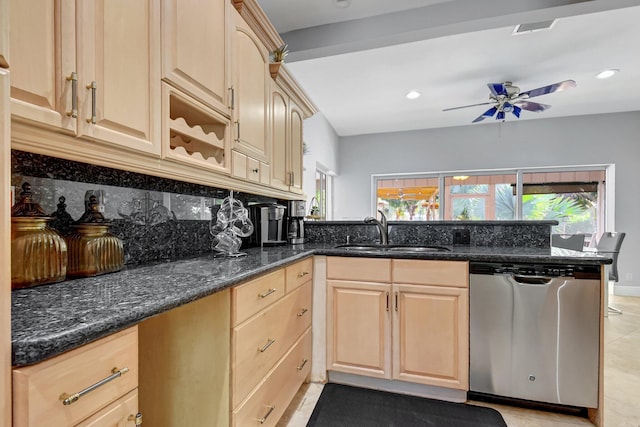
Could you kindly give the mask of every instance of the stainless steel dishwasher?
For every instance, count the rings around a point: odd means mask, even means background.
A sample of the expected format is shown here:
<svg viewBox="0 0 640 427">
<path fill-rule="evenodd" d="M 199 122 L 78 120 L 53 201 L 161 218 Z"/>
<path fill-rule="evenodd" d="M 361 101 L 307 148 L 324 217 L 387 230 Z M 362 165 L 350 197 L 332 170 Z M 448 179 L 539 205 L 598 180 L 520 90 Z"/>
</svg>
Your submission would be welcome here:
<svg viewBox="0 0 640 427">
<path fill-rule="evenodd" d="M 589 408 L 597 407 L 598 389 L 600 293 L 600 266 L 470 263 L 470 391 L 525 400 Z"/>
</svg>

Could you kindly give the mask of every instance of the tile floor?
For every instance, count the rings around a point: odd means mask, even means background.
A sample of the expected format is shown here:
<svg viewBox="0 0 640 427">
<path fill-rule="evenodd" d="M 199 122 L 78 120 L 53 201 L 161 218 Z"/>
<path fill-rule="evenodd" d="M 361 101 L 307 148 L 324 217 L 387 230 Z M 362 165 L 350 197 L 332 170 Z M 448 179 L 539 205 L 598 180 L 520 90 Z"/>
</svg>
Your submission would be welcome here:
<svg viewBox="0 0 640 427">
<path fill-rule="evenodd" d="M 604 373 L 605 393 L 605 402 L 604 425 L 608 427 L 640 427 L 640 297 L 631 297 L 611 296 L 609 304 L 623 310 L 623 315 L 612 314 L 604 320 L 605 326 L 605 369 Z M 582 418 L 512 407 L 473 402 L 477 404 L 489 406 L 499 411 L 509 427 L 561 427 L 592 426 L 590 422 Z M 304 385 L 278 424 L 277 427 L 305 427 L 322 389 L 322 384 L 311 383 Z"/>
</svg>

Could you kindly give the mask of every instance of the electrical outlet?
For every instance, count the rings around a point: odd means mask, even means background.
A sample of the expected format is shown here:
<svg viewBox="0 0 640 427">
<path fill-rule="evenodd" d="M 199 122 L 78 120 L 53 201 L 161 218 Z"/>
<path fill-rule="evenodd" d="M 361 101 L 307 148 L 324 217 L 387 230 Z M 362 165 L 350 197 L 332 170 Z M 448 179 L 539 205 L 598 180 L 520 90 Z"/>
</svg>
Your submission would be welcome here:
<svg viewBox="0 0 640 427">
<path fill-rule="evenodd" d="M 632 277 L 632 273 L 626 273 L 626 281 L 631 282 L 633 280 Z"/>
<path fill-rule="evenodd" d="M 467 229 L 462 229 L 454 228 L 453 231 L 453 244 L 456 245 L 469 245 L 470 243 L 470 231 Z"/>
</svg>

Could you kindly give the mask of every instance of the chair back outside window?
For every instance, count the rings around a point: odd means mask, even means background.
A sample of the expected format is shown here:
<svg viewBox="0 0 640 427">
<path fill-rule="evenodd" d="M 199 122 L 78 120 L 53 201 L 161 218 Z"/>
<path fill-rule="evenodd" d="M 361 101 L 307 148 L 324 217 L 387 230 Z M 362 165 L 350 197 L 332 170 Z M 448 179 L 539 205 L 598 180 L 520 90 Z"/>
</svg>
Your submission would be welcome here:
<svg viewBox="0 0 640 427">
<path fill-rule="evenodd" d="M 551 239 L 551 246 L 560 248 L 573 250 L 578 251 L 582 251 L 584 246 L 585 236 L 582 234 L 567 235 L 559 234 L 552 234 Z"/>
<path fill-rule="evenodd" d="M 605 232 L 598 241 L 597 248 L 598 253 L 603 253 L 611 256 L 613 260 L 610 271 L 609 280 L 616 282 L 618 281 L 618 276 L 617 261 L 621 246 L 626 234 L 623 232 L 614 233 L 610 232 Z"/>
</svg>

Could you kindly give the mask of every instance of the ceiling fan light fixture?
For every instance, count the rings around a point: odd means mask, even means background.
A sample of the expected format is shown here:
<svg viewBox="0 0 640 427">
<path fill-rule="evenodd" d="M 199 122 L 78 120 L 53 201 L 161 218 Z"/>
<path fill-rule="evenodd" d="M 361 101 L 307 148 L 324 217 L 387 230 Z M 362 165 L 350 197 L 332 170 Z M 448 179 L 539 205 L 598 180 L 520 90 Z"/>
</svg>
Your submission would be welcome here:
<svg viewBox="0 0 640 427">
<path fill-rule="evenodd" d="M 405 97 L 410 100 L 412 100 L 420 98 L 422 94 L 421 93 L 421 92 L 414 90 L 412 90 L 407 93 L 406 93 Z"/>
<path fill-rule="evenodd" d="M 596 75 L 596 78 L 601 79 L 606 79 L 611 77 L 618 73 L 621 70 L 617 69 L 609 69 L 601 72 Z"/>
</svg>

